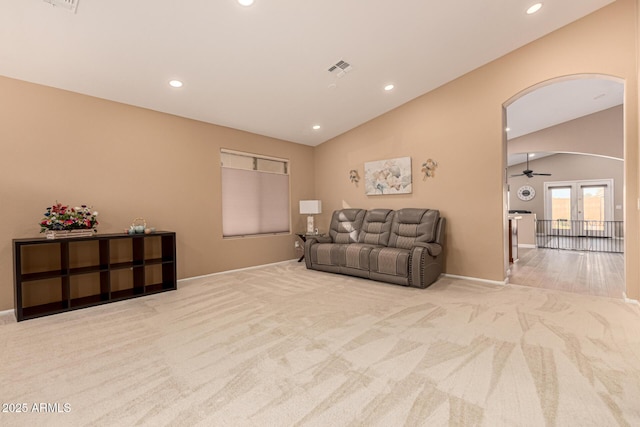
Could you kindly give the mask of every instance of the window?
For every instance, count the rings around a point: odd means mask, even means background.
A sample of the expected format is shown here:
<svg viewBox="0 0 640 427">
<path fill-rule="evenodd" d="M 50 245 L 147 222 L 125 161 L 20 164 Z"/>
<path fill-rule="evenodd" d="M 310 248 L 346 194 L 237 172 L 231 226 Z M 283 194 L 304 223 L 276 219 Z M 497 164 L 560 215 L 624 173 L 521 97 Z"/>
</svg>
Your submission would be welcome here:
<svg viewBox="0 0 640 427">
<path fill-rule="evenodd" d="M 594 185 L 588 186 L 581 186 L 582 194 L 582 209 L 584 220 L 596 222 L 601 222 L 606 220 L 605 213 L 605 192 L 607 189 L 607 185 Z"/>
<path fill-rule="evenodd" d="M 557 186 L 559 187 L 550 187 L 548 193 L 549 198 L 550 196 L 551 215 L 550 219 L 554 221 L 552 224 L 552 228 L 565 229 L 569 228 L 570 224 L 569 220 L 572 220 L 572 187 Z"/>
<path fill-rule="evenodd" d="M 289 233 L 290 229 L 289 185 L 288 160 L 222 149 L 221 154 L 222 209 L 223 237 L 235 237 L 251 235 L 281 233 Z"/>
</svg>

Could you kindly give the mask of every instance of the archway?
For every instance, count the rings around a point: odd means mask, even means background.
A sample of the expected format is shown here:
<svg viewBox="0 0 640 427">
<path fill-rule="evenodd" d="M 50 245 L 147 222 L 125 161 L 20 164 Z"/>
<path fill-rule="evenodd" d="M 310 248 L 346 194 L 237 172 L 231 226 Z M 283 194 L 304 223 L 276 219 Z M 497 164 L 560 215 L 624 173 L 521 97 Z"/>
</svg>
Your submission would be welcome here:
<svg viewBox="0 0 640 427">
<path fill-rule="evenodd" d="M 505 254 L 505 269 L 510 283 L 619 298 L 625 297 L 623 241 L 624 169 L 624 138 L 623 133 L 624 101 L 624 81 L 610 76 L 589 74 L 566 76 L 540 83 L 520 92 L 504 103 L 505 204 L 517 217 L 523 237 L 515 248 L 516 257 L 513 261 Z M 596 223 L 597 209 L 591 208 L 598 195 L 603 213 Z M 618 227 L 619 231 L 595 232 L 605 227 Z M 505 238 L 505 253 L 509 248 L 507 234 Z"/>
</svg>

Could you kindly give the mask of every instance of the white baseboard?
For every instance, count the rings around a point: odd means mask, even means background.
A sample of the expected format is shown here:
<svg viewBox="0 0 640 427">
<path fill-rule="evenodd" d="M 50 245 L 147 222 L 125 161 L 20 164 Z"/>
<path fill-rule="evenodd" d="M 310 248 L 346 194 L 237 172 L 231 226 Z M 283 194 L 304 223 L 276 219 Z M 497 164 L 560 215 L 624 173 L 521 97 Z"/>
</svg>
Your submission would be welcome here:
<svg viewBox="0 0 640 427">
<path fill-rule="evenodd" d="M 294 259 L 272 263 L 246 267 L 237 269 L 218 272 L 178 280 L 179 283 L 187 283 L 187 282 L 201 279 L 205 279 L 216 276 L 235 272 L 252 270 L 268 266 L 279 265 L 290 263 L 297 263 L 297 259 Z M 509 285 L 509 277 L 505 278 L 504 281 L 499 281 L 466 276 L 443 273 L 441 276 L 457 279 L 466 280 L 502 286 Z M 640 305 L 638 300 L 628 298 L 624 292 L 623 298 L 626 303 Z M 0 315 L 13 312 L 13 310 L 0 311 Z M 507 276 L 510 276 L 510 270 L 507 270 Z"/>
<path fill-rule="evenodd" d="M 521 248 L 536 248 L 538 247 L 534 244 L 518 244 L 518 247 Z"/>
<path fill-rule="evenodd" d="M 467 280 L 497 285 L 504 286 L 508 283 L 508 278 L 503 281 L 497 281 L 491 280 L 472 277 L 456 275 L 448 274 L 444 273 L 443 276 L 451 278 Z"/>
<path fill-rule="evenodd" d="M 297 259 L 293 259 L 291 260 L 283 261 L 267 264 L 253 266 L 237 269 L 232 270 L 228 270 L 220 272 L 212 273 L 205 275 L 181 279 L 177 281 L 180 283 L 187 282 L 194 280 L 204 279 L 216 276 L 221 275 L 227 274 L 235 272 L 251 270 L 269 266 L 285 264 L 293 262 L 297 264 Z M 452 278 L 467 280 L 485 283 L 498 285 L 505 286 L 508 282 L 508 278 L 503 281 L 497 281 L 465 276 L 455 275 L 443 273 L 442 276 Z"/>
<path fill-rule="evenodd" d="M 246 267 L 242 268 L 212 273 L 204 275 L 180 279 L 176 282 L 181 283 L 192 281 L 195 280 L 204 279 L 216 276 L 221 275 L 227 274 L 235 272 L 251 270 L 269 266 L 284 264 L 289 263 L 293 261 L 297 261 L 297 259 L 288 260 L 272 263 L 253 266 Z"/>
<path fill-rule="evenodd" d="M 0 316 L 8 314 L 12 314 L 14 311 L 14 309 L 7 309 L 9 310 L 0 311 Z"/>
</svg>

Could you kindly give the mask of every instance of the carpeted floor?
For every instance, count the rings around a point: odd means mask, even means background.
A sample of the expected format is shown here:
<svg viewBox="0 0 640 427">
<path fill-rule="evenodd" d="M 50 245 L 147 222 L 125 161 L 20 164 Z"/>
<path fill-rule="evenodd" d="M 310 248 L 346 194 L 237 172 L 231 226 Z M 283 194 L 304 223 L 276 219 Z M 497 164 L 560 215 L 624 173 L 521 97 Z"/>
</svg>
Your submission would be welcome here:
<svg viewBox="0 0 640 427">
<path fill-rule="evenodd" d="M 178 291 L 17 323 L 8 314 L 0 322 L 0 394 L 4 412 L 24 408 L 28 413 L 0 412 L 1 426 L 95 426 L 172 425 L 235 426 L 640 426 L 640 307 L 623 301 L 517 286 L 497 286 L 444 277 L 426 291 L 308 270 L 301 264 L 290 262 L 180 283 Z"/>
</svg>

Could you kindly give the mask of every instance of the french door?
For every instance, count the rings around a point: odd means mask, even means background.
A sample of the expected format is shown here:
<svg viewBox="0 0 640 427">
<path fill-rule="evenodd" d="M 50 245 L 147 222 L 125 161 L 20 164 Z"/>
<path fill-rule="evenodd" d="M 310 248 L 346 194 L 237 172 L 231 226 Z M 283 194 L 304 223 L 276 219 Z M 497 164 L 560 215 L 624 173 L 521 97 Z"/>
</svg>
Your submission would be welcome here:
<svg viewBox="0 0 640 427">
<path fill-rule="evenodd" d="M 611 237 L 611 228 L 606 226 L 606 221 L 613 221 L 613 180 L 608 178 L 603 180 L 568 181 L 560 182 L 548 182 L 544 183 L 545 193 L 545 219 L 551 219 L 553 230 L 557 235 L 574 236 Z"/>
</svg>

